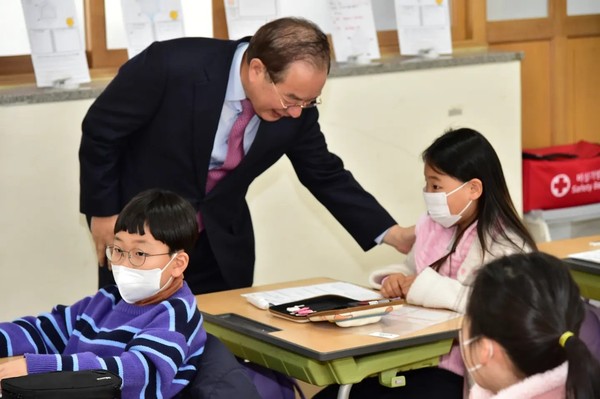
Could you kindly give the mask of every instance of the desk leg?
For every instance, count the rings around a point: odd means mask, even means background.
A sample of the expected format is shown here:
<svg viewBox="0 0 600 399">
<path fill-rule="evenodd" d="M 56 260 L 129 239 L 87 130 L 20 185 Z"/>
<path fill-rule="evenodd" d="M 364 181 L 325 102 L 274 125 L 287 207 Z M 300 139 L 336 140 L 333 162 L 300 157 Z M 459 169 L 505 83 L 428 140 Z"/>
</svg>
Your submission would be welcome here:
<svg viewBox="0 0 600 399">
<path fill-rule="evenodd" d="M 337 399 L 348 399 L 350 394 L 350 391 L 352 387 L 352 384 L 342 384 L 344 385 L 340 385 L 338 392 Z"/>
</svg>

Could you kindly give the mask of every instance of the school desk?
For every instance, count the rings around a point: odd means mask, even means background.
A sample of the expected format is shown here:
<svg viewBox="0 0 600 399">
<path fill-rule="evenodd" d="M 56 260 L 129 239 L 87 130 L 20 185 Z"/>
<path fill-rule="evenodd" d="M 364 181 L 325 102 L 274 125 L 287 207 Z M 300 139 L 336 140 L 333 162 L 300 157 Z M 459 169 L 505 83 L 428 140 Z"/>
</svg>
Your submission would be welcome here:
<svg viewBox="0 0 600 399">
<path fill-rule="evenodd" d="M 205 329 L 222 340 L 236 356 L 246 359 L 314 385 L 323 386 L 333 384 L 342 384 L 337 398 L 347 398 L 352 384 L 372 375 L 379 375 L 380 382 L 387 386 L 397 385 L 402 379 L 397 373 L 410 369 L 437 365 L 440 356 L 448 353 L 460 327 L 461 317 L 392 338 L 384 338 L 367 335 L 363 331 L 374 326 L 352 327 L 339 327 L 328 322 L 297 323 L 273 316 L 268 311 L 259 309 L 250 304 L 241 294 L 245 293 L 267 291 L 291 287 L 296 287 L 336 281 L 328 278 L 318 278 L 285 283 L 267 285 L 207 294 L 197 296 L 198 306 L 204 316 Z"/>
<path fill-rule="evenodd" d="M 545 252 L 565 260 L 571 269 L 571 273 L 574 279 L 580 288 L 582 296 L 591 299 L 600 300 L 600 264 L 569 259 L 568 255 L 574 253 L 596 250 L 600 249 L 600 234 L 594 236 L 590 236 L 539 243 L 538 247 L 540 251 Z"/>
</svg>

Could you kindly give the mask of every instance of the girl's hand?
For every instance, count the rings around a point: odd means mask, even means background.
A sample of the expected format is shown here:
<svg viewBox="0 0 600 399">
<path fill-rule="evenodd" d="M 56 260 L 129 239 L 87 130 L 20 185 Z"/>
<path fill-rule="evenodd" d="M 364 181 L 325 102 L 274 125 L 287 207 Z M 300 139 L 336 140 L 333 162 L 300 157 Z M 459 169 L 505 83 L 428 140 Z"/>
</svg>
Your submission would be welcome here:
<svg viewBox="0 0 600 399">
<path fill-rule="evenodd" d="M 27 375 L 27 366 L 25 357 L 21 357 L 14 360 L 10 360 L 0 364 L 0 379 L 22 376 Z"/>
<path fill-rule="evenodd" d="M 381 293 L 384 297 L 389 298 L 399 297 L 402 298 L 406 298 L 410 289 L 410 288 L 416 277 L 416 275 L 410 275 L 408 276 L 401 273 L 397 273 L 388 275 L 383 282 L 381 289 Z"/>
</svg>

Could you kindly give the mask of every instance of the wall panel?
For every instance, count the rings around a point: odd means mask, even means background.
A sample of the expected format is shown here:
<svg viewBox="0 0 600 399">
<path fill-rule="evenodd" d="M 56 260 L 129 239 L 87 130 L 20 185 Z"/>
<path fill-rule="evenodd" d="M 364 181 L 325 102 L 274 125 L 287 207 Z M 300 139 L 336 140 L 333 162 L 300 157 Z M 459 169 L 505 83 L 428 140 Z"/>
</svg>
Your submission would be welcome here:
<svg viewBox="0 0 600 399">
<path fill-rule="evenodd" d="M 568 137 L 573 141 L 585 140 L 600 143 L 600 37 L 567 39 L 567 88 L 566 92 Z"/>
<path fill-rule="evenodd" d="M 490 45 L 490 50 L 507 51 L 523 51 L 525 56 L 521 63 L 522 134 L 522 148 L 531 148 L 542 147 L 551 145 L 551 99 L 550 92 L 551 88 L 549 63 L 550 59 L 550 43 L 545 41 L 526 42 Z"/>
</svg>

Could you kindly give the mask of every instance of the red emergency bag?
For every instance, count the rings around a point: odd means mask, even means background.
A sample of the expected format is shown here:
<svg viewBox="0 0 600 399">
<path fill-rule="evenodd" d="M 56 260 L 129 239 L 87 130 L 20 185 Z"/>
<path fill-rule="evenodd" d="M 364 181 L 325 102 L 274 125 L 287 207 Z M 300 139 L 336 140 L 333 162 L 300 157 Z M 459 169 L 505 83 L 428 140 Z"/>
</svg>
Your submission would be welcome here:
<svg viewBox="0 0 600 399">
<path fill-rule="evenodd" d="M 554 146 L 544 148 L 523 150 L 523 211 L 528 212 L 535 209 L 540 209 L 544 210 L 576 206 L 594 203 L 600 203 L 600 144 L 584 141 L 580 141 L 574 144 Z"/>
</svg>

